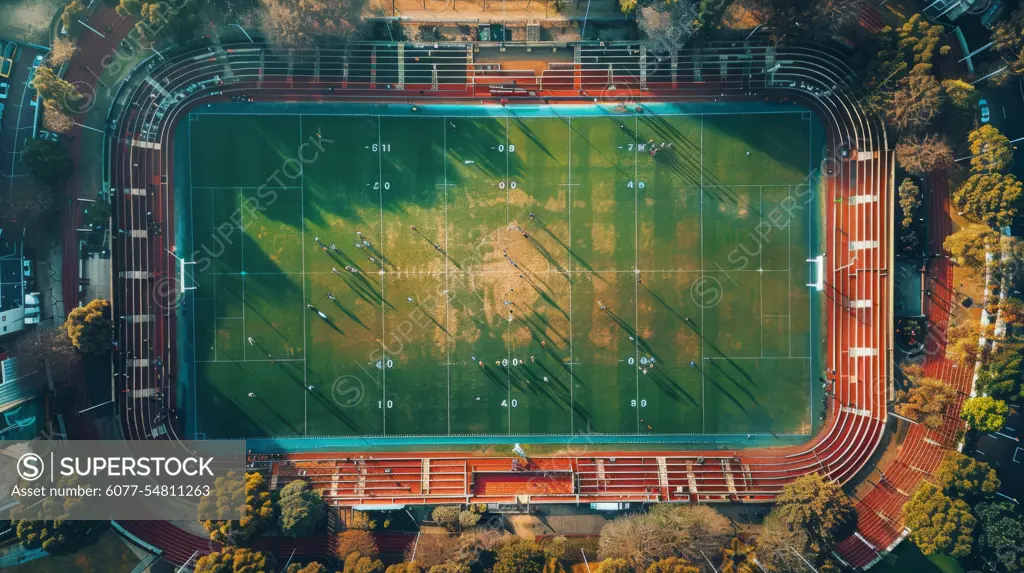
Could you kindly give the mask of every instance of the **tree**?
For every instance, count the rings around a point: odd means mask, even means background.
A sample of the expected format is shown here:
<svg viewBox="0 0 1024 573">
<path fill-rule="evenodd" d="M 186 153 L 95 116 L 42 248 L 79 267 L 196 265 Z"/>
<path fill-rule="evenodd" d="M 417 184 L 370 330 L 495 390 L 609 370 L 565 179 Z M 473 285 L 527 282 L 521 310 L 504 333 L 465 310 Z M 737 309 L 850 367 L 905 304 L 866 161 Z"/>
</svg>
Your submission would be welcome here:
<svg viewBox="0 0 1024 573">
<path fill-rule="evenodd" d="M 280 489 L 278 505 L 279 509 L 278 528 L 281 533 L 296 538 L 311 535 L 319 529 L 326 517 L 326 507 L 319 491 L 310 489 L 309 483 L 303 480 L 294 480 Z"/>
<path fill-rule="evenodd" d="M 62 25 L 67 28 L 68 34 L 74 36 L 78 34 L 82 27 L 79 21 L 81 16 L 87 7 L 79 0 L 71 0 L 64 8 L 61 14 Z"/>
<path fill-rule="evenodd" d="M 78 48 L 76 43 L 64 37 L 58 37 L 52 42 L 51 50 L 48 56 L 48 62 L 52 65 L 58 67 L 71 60 L 77 52 Z"/>
<path fill-rule="evenodd" d="M 61 78 L 47 65 L 41 65 L 36 68 L 33 83 L 40 97 L 46 100 L 54 101 L 68 111 L 73 113 L 82 111 L 81 104 L 83 96 L 78 91 L 74 85 Z"/>
<path fill-rule="evenodd" d="M 117 13 L 124 17 L 134 16 L 138 21 L 135 27 L 141 38 L 147 42 L 154 42 L 162 36 L 168 36 L 180 43 L 184 43 L 191 39 L 202 23 L 197 16 L 198 8 L 197 3 L 187 2 L 171 5 L 150 0 L 121 0 L 117 8 Z"/>
<path fill-rule="evenodd" d="M 424 571 L 423 567 L 418 562 L 412 561 L 414 562 L 405 562 L 392 565 L 386 568 L 385 573 L 423 573 Z"/>
<path fill-rule="evenodd" d="M 336 553 L 339 559 L 343 560 L 347 559 L 349 555 L 357 553 L 375 560 L 379 554 L 378 547 L 373 536 L 369 532 L 362 530 L 347 530 L 338 535 L 336 549 Z"/>
<path fill-rule="evenodd" d="M 603 560 L 614 559 L 624 559 L 637 570 L 645 570 L 650 563 L 660 559 L 683 554 L 689 544 L 689 538 L 685 532 L 661 526 L 656 521 L 643 514 L 634 514 L 620 517 L 604 525 L 600 535 L 598 556 Z"/>
<path fill-rule="evenodd" d="M 39 180 L 49 185 L 56 185 L 64 181 L 72 174 L 74 167 L 70 156 L 63 146 L 58 143 L 43 139 L 30 139 L 26 144 L 22 152 L 22 160 L 29 172 Z"/>
<path fill-rule="evenodd" d="M 328 569 L 325 566 L 318 562 L 313 561 L 305 565 L 294 563 L 288 566 L 285 573 L 329 573 Z"/>
<path fill-rule="evenodd" d="M 685 559 L 674 557 L 670 557 L 654 562 L 647 568 L 646 573 L 701 573 L 701 569 L 693 565 Z"/>
<path fill-rule="evenodd" d="M 806 568 L 803 560 L 810 562 L 818 560 L 819 556 L 808 552 L 806 548 L 810 546 L 810 540 L 807 532 L 799 529 L 792 529 L 776 512 L 772 511 L 763 522 L 761 534 L 757 537 L 756 552 L 758 561 L 769 573 L 791 573 Z"/>
<path fill-rule="evenodd" d="M 493 573 L 543 573 L 545 558 L 543 551 L 533 542 L 518 540 L 500 547 L 497 552 L 497 559 L 493 568 Z"/>
<path fill-rule="evenodd" d="M 1006 402 L 987 396 L 976 396 L 968 399 L 964 404 L 961 413 L 961 418 L 966 421 L 969 427 L 980 432 L 995 432 L 1001 430 L 1005 422 L 1005 418 L 1009 411 Z"/>
<path fill-rule="evenodd" d="M 998 22 L 993 28 L 991 38 L 1009 72 L 1017 75 L 1024 74 L 1024 24 L 1024 6 L 1019 6 L 1009 17 Z"/>
<path fill-rule="evenodd" d="M 74 123 L 71 117 L 64 113 L 62 109 L 50 100 L 44 100 L 43 126 L 48 130 L 55 133 L 65 133 L 73 129 Z"/>
<path fill-rule="evenodd" d="M 734 535 L 734 529 L 731 522 L 712 507 L 703 505 L 686 505 L 660 504 L 652 507 L 647 518 L 659 527 L 683 533 L 685 542 L 680 544 L 680 553 L 672 556 L 682 555 L 696 561 L 702 558 L 700 550 L 707 554 L 717 552 Z"/>
<path fill-rule="evenodd" d="M 1009 169 L 1013 161 L 1014 149 L 1008 138 L 992 125 L 986 124 L 968 133 L 968 140 L 972 156 L 971 161 L 971 173 L 984 173 L 1001 172 Z"/>
<path fill-rule="evenodd" d="M 481 518 L 480 514 L 473 511 L 466 510 L 459 513 L 458 516 L 458 522 L 461 528 L 467 529 L 476 526 L 479 522 Z"/>
<path fill-rule="evenodd" d="M 274 570 L 274 561 L 272 555 L 248 549 L 225 546 L 218 552 L 214 552 L 197 559 L 195 573 L 262 573 Z"/>
<path fill-rule="evenodd" d="M 342 573 L 384 573 L 384 567 L 382 562 L 378 559 L 372 559 L 369 557 L 360 555 L 359 553 L 352 553 L 345 559 Z"/>
<path fill-rule="evenodd" d="M 937 80 L 932 75 L 921 73 L 912 73 L 901 82 L 900 86 L 892 95 L 891 100 L 885 110 L 885 115 L 890 125 L 901 131 L 917 131 L 923 129 L 929 125 L 939 113 L 944 100 L 944 94 Z"/>
<path fill-rule="evenodd" d="M 951 104 L 955 107 L 961 109 L 974 110 L 980 97 L 978 91 L 973 85 L 958 79 L 951 79 L 940 82 Z"/>
<path fill-rule="evenodd" d="M 856 515 L 851 502 L 839 485 L 818 473 L 803 476 L 784 486 L 783 490 L 776 498 L 776 504 L 773 510 L 791 529 L 805 531 L 808 536 L 809 545 L 807 549 L 818 556 L 830 554 L 837 537 L 847 533 L 855 522 Z"/>
<path fill-rule="evenodd" d="M 606 559 L 599 564 L 596 570 L 596 573 L 635 573 L 636 569 L 625 559 Z"/>
<path fill-rule="evenodd" d="M 97 533 L 105 527 L 106 522 L 87 521 L 71 519 L 43 520 L 37 520 L 17 519 L 18 515 L 15 511 L 12 515 L 15 519 L 11 522 L 18 540 L 26 549 L 41 549 L 51 554 L 57 555 L 70 554 L 91 543 Z M 63 508 L 52 506 L 45 511 L 59 511 Z"/>
<path fill-rule="evenodd" d="M 102 299 L 96 299 L 84 306 L 73 309 L 69 314 L 64 326 L 68 336 L 74 346 L 84 353 L 91 354 L 101 354 L 110 350 L 113 331 L 113 324 L 110 318 L 110 302 Z"/>
<path fill-rule="evenodd" d="M 356 25 L 359 21 L 362 4 L 351 0 L 324 1 L 319 0 L 260 0 L 262 29 L 272 42 L 281 45 L 311 45 L 316 38 L 345 38 L 353 35 L 356 31 Z"/>
<path fill-rule="evenodd" d="M 745 543 L 739 537 L 734 537 L 727 546 L 722 549 L 722 563 L 719 569 L 720 573 L 754 573 L 755 569 L 755 562 L 757 558 L 754 551 L 754 547 Z"/>
<path fill-rule="evenodd" d="M 742 5 L 753 13 L 761 25 L 770 29 L 775 40 L 780 41 L 788 37 L 815 37 L 825 39 L 830 39 L 840 35 L 850 26 L 857 13 L 857 3 L 850 0 L 743 0 Z"/>
<path fill-rule="evenodd" d="M 418 542 L 407 549 L 405 557 L 406 561 L 415 561 L 427 567 L 443 563 L 452 560 L 462 560 L 458 554 L 461 539 L 450 535 L 426 533 L 421 535 Z M 415 554 L 411 553 L 415 548 Z"/>
<path fill-rule="evenodd" d="M 965 501 L 952 499 L 941 492 L 935 485 L 925 482 L 902 508 L 906 526 L 911 532 L 910 537 L 925 555 L 943 553 L 956 557 L 963 557 L 971 553 L 973 531 L 976 521 Z"/>
<path fill-rule="evenodd" d="M 545 561 L 544 567 L 542 573 L 567 573 L 566 569 L 559 560 L 551 557 L 547 557 Z"/>
<path fill-rule="evenodd" d="M 991 494 L 998 490 L 1000 483 L 995 471 L 987 463 L 979 461 L 955 451 L 949 451 L 936 470 L 935 474 L 936 484 L 945 495 L 955 498 L 974 498 L 987 494 Z"/>
<path fill-rule="evenodd" d="M 456 506 L 438 506 L 433 509 L 431 516 L 433 520 L 440 525 L 450 528 L 454 527 L 459 521 L 460 509 Z"/>
<path fill-rule="evenodd" d="M 234 557 L 233 548 L 225 547 L 220 551 L 210 553 L 199 558 L 196 563 L 194 573 L 231 573 L 233 570 Z"/>
<path fill-rule="evenodd" d="M 1024 545 L 1024 526 L 1013 505 L 1008 502 L 982 502 L 972 508 L 977 520 L 976 539 L 979 552 L 1000 565 L 1005 571 L 1012 572 L 1024 570 L 1024 554 L 1020 550 Z"/>
<path fill-rule="evenodd" d="M 983 173 L 973 175 L 957 189 L 953 196 L 954 205 L 969 219 L 996 227 L 1012 225 L 1020 207 L 1024 190 L 1019 180 L 1013 174 Z"/>
<path fill-rule="evenodd" d="M 1024 398 L 1024 384 L 1022 384 L 1024 369 L 1022 365 L 1023 356 L 1020 348 L 1013 346 L 1002 346 L 990 359 L 986 361 L 978 371 L 977 388 L 979 392 L 997 399 L 1014 402 Z"/>
<path fill-rule="evenodd" d="M 909 229 L 913 223 L 914 217 L 921 204 L 921 194 L 920 189 L 910 178 L 906 178 L 899 186 L 898 191 L 899 203 L 902 211 L 901 228 L 905 230 Z"/>
<path fill-rule="evenodd" d="M 272 555 L 244 548 L 234 549 L 233 562 L 233 573 L 265 573 L 270 571 L 274 571 L 274 560 Z"/>
<path fill-rule="evenodd" d="M 274 508 L 271 497 L 264 479 L 260 473 L 247 473 L 245 477 L 245 511 L 241 520 L 209 520 L 203 521 L 203 525 L 210 533 L 210 538 L 215 541 L 227 544 L 238 544 L 246 542 L 258 533 L 268 528 L 274 521 Z"/>
<path fill-rule="evenodd" d="M 350 514 L 349 518 L 345 525 L 347 529 L 364 530 L 372 530 L 376 528 L 377 522 L 371 518 L 367 512 L 353 510 Z"/>
<path fill-rule="evenodd" d="M 60 328 L 47 328 L 38 326 L 27 331 L 16 341 L 15 345 L 20 360 L 25 362 L 31 369 L 43 371 L 48 363 L 57 373 L 64 373 L 69 371 L 79 363 L 79 356 L 67 334 L 67 330 Z"/>
<path fill-rule="evenodd" d="M 683 48 L 697 30 L 700 24 L 695 4 L 688 2 L 659 3 L 644 6 L 637 11 L 637 27 L 644 36 L 644 43 L 655 52 L 674 53 Z"/>
<path fill-rule="evenodd" d="M 944 421 L 944 416 L 956 397 L 956 391 L 941 380 L 927 377 L 922 377 L 914 380 L 909 390 L 903 390 L 897 393 L 897 404 L 895 408 L 897 414 L 923 424 L 932 429 L 938 429 Z"/>
<path fill-rule="evenodd" d="M 952 149 L 944 137 L 937 135 L 909 136 L 904 138 L 896 145 L 895 154 L 897 160 L 901 167 L 914 174 L 922 174 L 951 167 L 955 164 Z"/>
<path fill-rule="evenodd" d="M 454 562 L 449 562 L 447 563 L 439 564 L 434 566 L 429 569 L 429 573 L 471 573 L 471 568 L 466 564 Z"/>
<path fill-rule="evenodd" d="M 947 340 L 946 349 L 947 355 L 961 366 L 972 365 L 978 361 L 981 355 L 981 349 L 979 345 L 979 339 L 982 330 L 979 324 L 973 320 L 968 320 L 964 322 L 950 327 L 946 334 Z"/>
<path fill-rule="evenodd" d="M 985 256 L 986 252 L 999 244 L 999 234 L 987 226 L 979 225 L 972 225 L 961 228 L 947 237 L 943 244 L 944 249 L 948 252 L 956 264 L 967 268 L 979 274 L 983 274 L 986 264 Z"/>
</svg>

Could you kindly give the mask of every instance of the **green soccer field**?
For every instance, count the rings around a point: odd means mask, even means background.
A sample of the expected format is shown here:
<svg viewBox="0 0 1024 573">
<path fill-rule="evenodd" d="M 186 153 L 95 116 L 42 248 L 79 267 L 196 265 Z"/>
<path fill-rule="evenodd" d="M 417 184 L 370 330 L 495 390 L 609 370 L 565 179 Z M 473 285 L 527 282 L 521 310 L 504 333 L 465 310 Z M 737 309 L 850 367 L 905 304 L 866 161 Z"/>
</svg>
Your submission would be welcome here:
<svg viewBox="0 0 1024 573">
<path fill-rule="evenodd" d="M 684 106 L 638 115 L 537 108 L 473 115 L 439 107 L 377 116 L 381 108 L 322 105 L 300 109 L 267 106 L 268 114 L 238 114 L 228 105 L 196 113 L 179 124 L 176 149 L 177 248 L 189 262 L 183 283 L 190 288 L 179 313 L 180 405 L 188 433 L 207 438 L 333 436 L 481 436 L 598 434 L 683 436 L 808 435 L 821 422 L 814 388 L 824 343 L 820 294 L 806 286 L 816 272 L 805 260 L 818 255 L 822 205 L 809 177 L 820 159 L 825 139 L 816 118 L 794 106 L 688 113 Z"/>
</svg>

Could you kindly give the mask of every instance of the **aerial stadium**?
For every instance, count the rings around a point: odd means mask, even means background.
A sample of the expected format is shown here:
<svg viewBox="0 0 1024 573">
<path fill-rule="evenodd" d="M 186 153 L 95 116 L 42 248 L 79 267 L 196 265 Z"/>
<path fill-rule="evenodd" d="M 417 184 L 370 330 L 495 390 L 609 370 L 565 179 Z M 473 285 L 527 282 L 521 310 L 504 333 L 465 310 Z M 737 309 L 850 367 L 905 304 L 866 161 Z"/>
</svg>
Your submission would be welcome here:
<svg viewBox="0 0 1024 573">
<path fill-rule="evenodd" d="M 114 246 L 117 393 L 125 435 L 132 439 L 246 439 L 253 465 L 267 469 L 276 484 L 307 478 L 334 506 L 367 508 L 439 503 L 768 502 L 796 477 L 820 472 L 841 485 L 858 474 L 875 452 L 885 427 L 891 346 L 893 163 L 885 133 L 853 98 L 846 59 L 825 46 L 776 46 L 754 34 L 750 39 L 654 55 L 642 45 L 588 42 L 545 45 L 556 57 L 539 71 L 482 60 L 470 44 L 367 43 L 310 51 L 247 43 L 196 48 L 149 58 L 118 90 L 105 139 L 104 179 L 113 193 L 119 234 Z M 894 539 L 882 522 L 840 548 L 849 563 L 869 562 Z"/>
</svg>

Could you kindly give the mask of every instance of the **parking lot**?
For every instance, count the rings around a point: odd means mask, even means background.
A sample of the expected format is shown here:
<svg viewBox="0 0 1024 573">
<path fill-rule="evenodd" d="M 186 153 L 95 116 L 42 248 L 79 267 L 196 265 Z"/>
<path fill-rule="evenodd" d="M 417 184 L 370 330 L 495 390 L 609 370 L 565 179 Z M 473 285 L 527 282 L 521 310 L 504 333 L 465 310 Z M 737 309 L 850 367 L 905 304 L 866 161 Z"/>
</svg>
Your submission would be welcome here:
<svg viewBox="0 0 1024 573">
<path fill-rule="evenodd" d="M 19 156 L 26 140 L 32 137 L 35 123 L 36 107 L 31 104 L 36 91 L 28 87 L 33 65 L 38 56 L 45 56 L 45 51 L 23 43 L 17 43 L 9 78 L 0 78 L 0 84 L 7 84 L 6 88 L 0 87 L 0 93 L 6 91 L 6 98 L 0 100 L 3 110 L 0 119 L 0 196 L 6 200 L 15 189 L 22 185 L 32 185 L 32 181 L 20 160 Z M 5 48 L 9 50 L 10 41 L 0 38 Z"/>
</svg>

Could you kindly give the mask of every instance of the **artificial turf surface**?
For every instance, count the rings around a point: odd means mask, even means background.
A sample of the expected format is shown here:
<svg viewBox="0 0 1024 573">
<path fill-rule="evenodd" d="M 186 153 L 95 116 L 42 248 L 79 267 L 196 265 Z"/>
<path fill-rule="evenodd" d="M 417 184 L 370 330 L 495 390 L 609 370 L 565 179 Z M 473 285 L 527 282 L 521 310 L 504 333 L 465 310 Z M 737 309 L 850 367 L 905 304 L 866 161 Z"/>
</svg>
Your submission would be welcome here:
<svg viewBox="0 0 1024 573">
<path fill-rule="evenodd" d="M 182 406 L 192 431 L 210 438 L 236 437 L 563 434 L 809 434 L 817 418 L 812 392 L 823 342 L 819 295 L 806 286 L 813 272 L 806 259 L 819 253 L 820 202 L 807 181 L 824 142 L 812 116 L 789 105 L 774 113 L 560 117 L 475 117 L 344 115 L 244 115 L 200 113 L 183 122 L 179 153 L 188 155 L 188 174 L 176 182 L 179 247 L 194 262 L 183 281 L 190 287 L 181 326 Z M 652 157 L 650 140 L 662 148 Z"/>
</svg>

